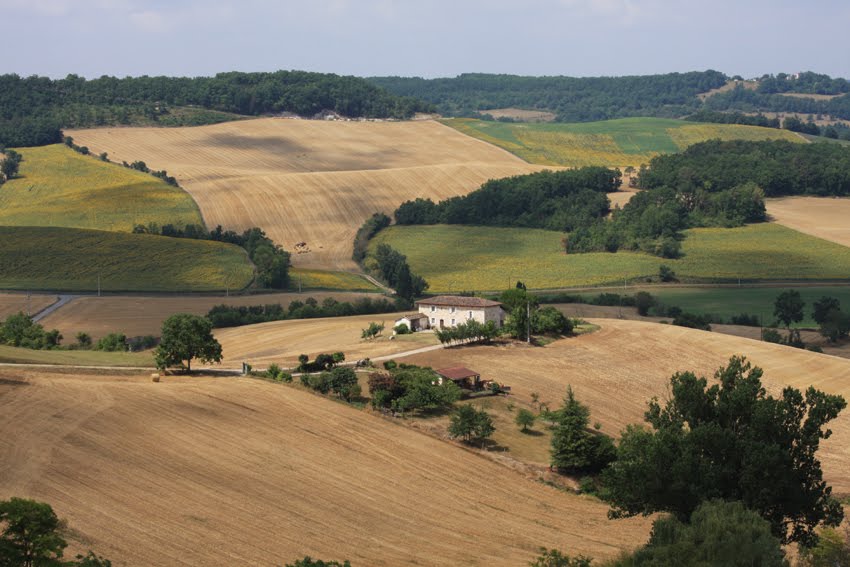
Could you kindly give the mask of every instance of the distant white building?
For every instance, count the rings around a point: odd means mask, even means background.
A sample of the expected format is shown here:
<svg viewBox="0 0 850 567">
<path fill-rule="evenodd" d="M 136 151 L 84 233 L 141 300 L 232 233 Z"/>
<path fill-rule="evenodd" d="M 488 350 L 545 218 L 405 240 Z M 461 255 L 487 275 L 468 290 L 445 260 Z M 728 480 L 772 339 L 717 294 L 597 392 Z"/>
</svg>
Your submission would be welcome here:
<svg viewBox="0 0 850 567">
<path fill-rule="evenodd" d="M 457 296 L 438 296 L 416 302 L 419 314 L 427 317 L 428 328 L 444 328 L 453 327 L 471 319 L 483 324 L 492 320 L 499 328 L 503 326 L 505 313 L 500 302 L 475 297 Z"/>
</svg>

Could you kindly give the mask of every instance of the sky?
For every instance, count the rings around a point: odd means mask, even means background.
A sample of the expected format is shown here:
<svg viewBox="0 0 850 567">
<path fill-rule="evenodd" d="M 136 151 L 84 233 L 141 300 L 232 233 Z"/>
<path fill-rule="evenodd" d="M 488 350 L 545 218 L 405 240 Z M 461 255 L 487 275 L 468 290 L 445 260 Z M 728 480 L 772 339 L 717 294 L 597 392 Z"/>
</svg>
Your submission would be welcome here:
<svg viewBox="0 0 850 567">
<path fill-rule="evenodd" d="M 362 76 L 452 77 L 465 72 L 583 76 L 635 75 L 712 69 L 749 78 L 767 73 L 812 71 L 850 78 L 850 41 L 846 40 L 850 14 L 849 0 L 281 0 L 0 0 L 0 74 L 40 75 L 58 78 L 72 73 L 86 77 L 155 75 L 207 76 L 226 71 L 266 71 L 292 69 Z"/>
</svg>

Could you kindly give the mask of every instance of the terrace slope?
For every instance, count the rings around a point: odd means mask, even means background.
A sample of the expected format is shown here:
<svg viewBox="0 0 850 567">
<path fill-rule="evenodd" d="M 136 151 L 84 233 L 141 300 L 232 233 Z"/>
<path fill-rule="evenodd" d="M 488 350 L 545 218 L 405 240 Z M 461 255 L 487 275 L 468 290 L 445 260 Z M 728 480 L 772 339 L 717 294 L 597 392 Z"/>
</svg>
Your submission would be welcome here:
<svg viewBox="0 0 850 567">
<path fill-rule="evenodd" d="M 235 231 L 259 225 L 278 243 L 291 251 L 296 243 L 306 242 L 310 253 L 293 255 L 293 264 L 298 267 L 355 270 L 350 258 L 354 233 L 367 217 L 378 210 L 390 215 L 401 202 L 418 197 L 429 197 L 436 201 L 470 192 L 489 179 L 532 172 L 540 169 L 505 151 L 432 121 L 390 122 L 343 122 L 273 119 L 269 118 L 192 128 L 110 128 L 69 132 L 78 143 L 87 145 L 95 152 L 107 151 L 114 160 L 143 160 L 154 169 L 167 169 L 196 200 L 209 228 L 219 224 Z"/>
</svg>

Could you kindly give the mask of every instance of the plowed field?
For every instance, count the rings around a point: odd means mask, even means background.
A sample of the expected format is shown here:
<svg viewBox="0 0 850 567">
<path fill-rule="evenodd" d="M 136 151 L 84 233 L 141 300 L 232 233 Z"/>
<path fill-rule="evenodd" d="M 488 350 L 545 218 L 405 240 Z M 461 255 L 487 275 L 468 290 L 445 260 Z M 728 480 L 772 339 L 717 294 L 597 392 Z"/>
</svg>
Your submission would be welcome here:
<svg viewBox="0 0 850 567">
<path fill-rule="evenodd" d="M 295 266 L 325 269 L 355 269 L 350 257 L 354 232 L 376 210 L 391 214 L 401 202 L 418 197 L 431 197 L 434 201 L 470 192 L 489 179 L 537 171 L 542 167 L 530 165 L 505 151 L 432 121 L 398 122 L 333 122 L 273 119 L 258 119 L 194 128 L 110 128 L 69 132 L 78 143 L 85 144 L 96 153 L 107 151 L 113 160 L 143 160 L 153 169 L 167 169 L 196 200 L 208 226 L 239 230 L 259 225 L 279 244 L 292 251 L 296 243 L 307 243 L 303 253 L 292 255 Z"/>
<path fill-rule="evenodd" d="M 603 558 L 643 543 L 649 534 L 647 519 L 609 521 L 606 506 L 594 499 L 565 494 L 461 448 L 295 388 L 249 379 L 167 377 L 160 383 L 129 377 L 67 376 L 0 369 L 0 499 L 15 495 L 48 501 L 72 529 L 70 555 L 90 547 L 119 565 L 179 566 L 184 565 L 281 565 L 303 556 L 350 559 L 355 567 L 412 565 L 429 566 L 461 565 L 514 566 L 527 564 L 542 545 Z"/>
</svg>

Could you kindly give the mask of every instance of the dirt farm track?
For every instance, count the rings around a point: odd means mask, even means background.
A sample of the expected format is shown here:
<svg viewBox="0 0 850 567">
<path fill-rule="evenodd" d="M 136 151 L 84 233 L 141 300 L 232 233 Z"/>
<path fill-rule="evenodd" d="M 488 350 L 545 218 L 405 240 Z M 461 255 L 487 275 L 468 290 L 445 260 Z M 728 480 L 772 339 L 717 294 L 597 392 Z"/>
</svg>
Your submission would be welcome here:
<svg viewBox="0 0 850 567">
<path fill-rule="evenodd" d="M 298 243 L 306 242 L 305 254 L 293 254 L 293 264 L 300 267 L 345 270 L 356 269 L 351 257 L 353 238 L 358 227 L 374 212 L 391 213 L 405 200 L 428 196 L 435 201 L 472 191 L 489 179 L 542 170 L 499 148 L 467 136 L 434 121 L 390 122 L 333 122 L 268 118 L 191 128 L 106 128 L 68 132 L 77 142 L 88 146 L 95 154 L 106 151 L 114 162 L 143 160 L 151 169 L 167 169 L 196 200 L 208 226 L 239 230 L 259 226 L 288 251 Z"/>
</svg>

